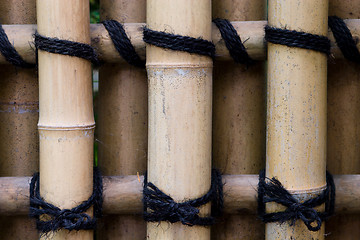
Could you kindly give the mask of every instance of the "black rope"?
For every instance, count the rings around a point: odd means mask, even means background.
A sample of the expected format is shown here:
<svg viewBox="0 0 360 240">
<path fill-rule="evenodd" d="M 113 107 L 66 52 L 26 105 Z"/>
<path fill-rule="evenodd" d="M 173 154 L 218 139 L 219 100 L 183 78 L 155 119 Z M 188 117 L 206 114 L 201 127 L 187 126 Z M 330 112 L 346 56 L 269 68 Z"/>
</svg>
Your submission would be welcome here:
<svg viewBox="0 0 360 240">
<path fill-rule="evenodd" d="M 233 26 L 227 19 L 222 19 L 218 18 L 213 20 L 213 21 L 218 28 L 229 52 L 234 61 L 238 63 L 249 65 L 253 64 L 253 61 L 249 56 L 242 42 L 240 37 L 237 33 Z"/>
<path fill-rule="evenodd" d="M 36 48 L 45 51 L 52 53 L 72 56 L 82 58 L 91 61 L 95 65 L 99 65 L 99 62 L 97 54 L 94 49 L 94 48 L 87 44 L 83 43 L 75 42 L 67 40 L 63 40 L 56 38 L 52 38 L 43 36 L 36 32 L 34 36 L 35 36 L 35 44 Z"/>
<path fill-rule="evenodd" d="M 120 55 L 120 56 L 124 58 L 128 63 L 137 67 L 144 68 L 145 66 L 145 61 L 141 60 L 139 56 L 136 52 L 122 25 L 118 22 L 114 20 L 107 20 L 103 22 L 103 24 L 107 30 L 116 49 Z"/>
<path fill-rule="evenodd" d="M 28 63 L 22 59 L 22 58 L 18 53 L 14 47 L 10 42 L 1 24 L 0 27 L 0 51 L 1 53 L 8 62 L 18 67 L 25 68 L 31 68 L 35 67 L 35 64 Z"/>
<path fill-rule="evenodd" d="M 94 229 L 96 225 L 96 219 L 101 217 L 103 199 L 102 198 L 102 178 L 98 168 L 94 168 L 93 192 L 88 200 L 71 209 L 61 209 L 51 204 L 44 201 L 40 195 L 39 188 L 39 173 L 34 174 L 30 184 L 30 217 L 36 218 L 37 229 L 46 234 L 52 231 L 56 231 L 62 228 L 69 230 L 83 230 Z M 94 206 L 94 216 L 93 218 L 84 212 L 88 210 L 92 206 Z M 47 217 L 42 218 L 43 215 L 47 215 Z M 48 219 L 49 216 L 50 220 L 43 220 Z"/>
<path fill-rule="evenodd" d="M 282 223 L 290 220 L 290 225 L 294 224 L 296 220 L 301 219 L 310 231 L 316 231 L 320 230 L 323 221 L 327 220 L 334 213 L 335 199 L 335 186 L 332 175 L 328 172 L 326 174 L 327 187 L 320 195 L 301 203 L 290 194 L 275 177 L 271 179 L 267 178 L 268 182 L 265 181 L 265 171 L 262 171 L 259 176 L 258 195 L 258 214 L 262 221 L 266 223 L 273 222 L 278 222 Z M 266 213 L 265 204 L 270 202 L 275 202 L 284 206 L 288 209 L 282 212 Z M 325 212 L 317 212 L 314 208 L 323 204 L 325 202 Z"/>
<path fill-rule="evenodd" d="M 181 51 L 185 51 L 185 52 L 208 56 L 214 58 L 215 54 L 215 46 L 212 42 L 199 38 L 193 38 L 193 37 L 177 35 L 159 31 L 155 31 L 148 28 L 144 27 L 143 32 L 143 38 L 144 42 L 158 47 L 167 48 L 172 50 Z"/>
<path fill-rule="evenodd" d="M 313 50 L 318 51 L 324 53 L 328 55 L 330 54 L 330 41 L 327 37 L 308 33 L 291 30 L 283 29 L 267 26 L 265 28 L 265 40 L 272 43 L 277 44 L 285 45 L 291 47 L 295 47 Z"/>
<path fill-rule="evenodd" d="M 350 31 L 343 20 L 340 18 L 336 16 L 329 16 L 328 19 L 328 24 L 335 38 L 336 42 L 344 56 L 347 59 L 354 62 L 360 63 L 360 54 L 355 42 Z"/>
<path fill-rule="evenodd" d="M 147 181 L 145 173 L 143 193 L 144 215 L 144 219 L 149 222 L 154 222 L 167 221 L 174 223 L 179 221 L 183 224 L 189 226 L 197 225 L 204 226 L 215 224 L 215 217 L 222 215 L 223 201 L 223 185 L 221 175 L 219 171 L 213 168 L 212 173 L 211 186 L 209 191 L 202 197 L 184 202 L 179 203 L 175 202 L 172 198 L 164 193 L 153 184 Z M 212 200 L 212 217 L 200 217 L 198 207 L 202 206 Z"/>
</svg>

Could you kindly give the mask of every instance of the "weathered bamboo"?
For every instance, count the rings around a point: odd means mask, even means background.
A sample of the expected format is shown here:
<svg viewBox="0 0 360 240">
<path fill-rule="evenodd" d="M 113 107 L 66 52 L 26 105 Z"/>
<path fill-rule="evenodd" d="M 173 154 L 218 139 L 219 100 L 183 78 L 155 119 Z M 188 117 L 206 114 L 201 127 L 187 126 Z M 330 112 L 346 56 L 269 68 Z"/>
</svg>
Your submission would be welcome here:
<svg viewBox="0 0 360 240">
<path fill-rule="evenodd" d="M 268 43 L 268 73 L 267 96 L 267 131 L 266 176 L 271 177 L 276 176 L 290 192 L 302 200 L 318 195 L 326 186 L 325 178 L 326 158 L 326 84 L 327 56 L 323 53 L 297 48 L 290 48 L 286 46 Z M 324 0 L 304 1 L 300 0 L 289 1 L 285 0 L 270 0 L 268 8 L 268 20 L 270 26 L 306 32 L 321 35 L 327 35 L 327 23 L 328 1 Z M 324 226 L 317 232 L 310 232 L 301 221 L 297 221 L 293 227 L 288 224 L 270 223 L 266 225 L 266 239 L 324 239 Z M 284 208 L 276 204 L 267 204 L 267 212 L 280 211 Z"/>
<path fill-rule="evenodd" d="M 38 85 L 37 76 L 35 70 L 26 70 L 17 68 L 10 66 L 2 65 L 0 68 L 0 169 L 0 176 L 26 176 L 38 171 L 39 166 L 38 159 L 39 159 L 37 126 L 38 116 Z M 36 23 L 36 19 L 35 0 L 5 0 L 0 2 L 0 24 L 32 24 Z M 30 220 L 28 217 L 14 216 L 0 217 L 0 235 L 2 239 L 36 239 L 37 233 L 34 220 Z M 17 43 L 23 39 L 16 39 Z"/>
<path fill-rule="evenodd" d="M 211 129 L 212 85 L 212 62 L 211 58 L 183 52 L 177 52 L 147 45 L 147 66 L 149 90 L 149 118 L 148 179 L 163 191 L 173 197 L 175 201 L 197 198 L 205 194 L 210 189 L 211 167 Z M 194 37 L 201 37 L 207 40 L 211 40 L 211 2 L 204 0 L 195 1 L 189 0 L 170 1 L 164 0 L 147 0 L 147 23 L 149 28 L 158 31 L 164 31 Z M 162 221 L 161 223 L 148 223 L 147 235 L 149 239 L 210 239 L 210 228 L 197 226 L 189 227 L 178 223 L 170 224 Z M 206 215 L 210 213 L 210 204 L 200 208 L 201 214 Z"/>
<path fill-rule="evenodd" d="M 99 165 L 104 175 L 136 175 L 137 172 L 142 173 L 146 172 L 147 156 L 147 84 L 146 71 L 128 64 L 123 64 L 106 64 L 101 67 L 99 71 L 99 102 L 98 117 L 97 140 L 99 148 Z M 100 239 L 146 239 L 146 224 L 141 215 L 134 215 L 122 216 L 113 215 L 102 218 L 97 236 Z M 102 20 L 114 19 L 122 23 L 133 22 L 145 22 L 146 5 L 145 0 L 121 0 L 117 1 L 107 0 L 100 1 L 100 14 Z"/>
<path fill-rule="evenodd" d="M 142 192 L 143 176 L 132 175 L 130 176 L 103 176 L 104 197 L 103 210 L 105 214 L 137 214 L 142 213 L 143 208 L 142 201 Z M 257 208 L 256 193 L 258 179 L 258 175 L 223 175 L 224 189 L 224 211 L 229 214 L 248 213 L 255 213 Z M 29 207 L 29 187 L 30 177 L 2 177 L 0 180 L 0 215 L 27 215 Z M 360 175 L 335 175 L 334 180 L 336 187 L 336 201 L 335 212 L 340 213 L 349 214 L 360 213 Z"/>
<path fill-rule="evenodd" d="M 223 174 L 257 174 L 264 168 L 265 162 L 265 73 L 264 62 L 258 62 L 251 66 L 247 66 L 232 62 L 217 61 L 214 65 L 213 142 L 212 147 L 214 167 L 219 168 Z M 264 239 L 264 226 L 255 214 L 251 214 L 241 213 L 241 215 L 227 215 L 216 225 L 212 229 L 212 239 Z M 233 21 L 254 21 L 266 19 L 266 2 L 262 0 L 253 1 L 253 0 L 218 0 L 212 2 L 213 18 L 224 18 Z M 247 39 L 241 36 L 243 42 Z"/>
<path fill-rule="evenodd" d="M 359 109 L 360 105 L 360 82 L 360 69 L 358 63 L 353 63 L 344 59 L 337 59 L 334 61 L 329 61 L 328 76 L 328 135 L 327 160 L 328 170 L 335 174 L 360 174 L 360 149 L 357 147 L 360 140 L 360 113 Z M 336 215 L 327 222 L 326 229 L 326 233 L 329 233 L 327 239 L 354 239 L 354 236 L 360 236 L 360 216 L 355 214 L 350 214 L 346 215 Z M 360 18 L 360 6 L 358 1 L 331 0 L 329 3 L 329 16 L 335 15 L 341 18 Z"/>
<path fill-rule="evenodd" d="M 264 39 L 264 26 L 268 23 L 265 21 L 243 21 L 241 22 L 232 22 L 233 26 L 238 32 L 244 42 L 244 45 L 250 57 L 256 60 L 262 60 L 266 59 L 266 49 Z M 35 56 L 34 49 L 31 43 L 33 40 L 32 36 L 35 32 L 36 26 L 32 25 L 4 25 L 3 27 L 10 40 L 23 58 L 28 62 L 35 63 Z M 92 46 L 96 48 L 100 56 L 100 59 L 106 62 L 115 63 L 120 62 L 124 63 L 124 59 L 121 58 L 115 48 L 106 30 L 102 24 L 92 24 L 90 28 L 91 32 Z M 131 40 L 131 41 L 140 57 L 145 59 L 145 44 L 142 40 L 142 29 L 145 23 L 125 23 L 124 27 Z M 232 61 L 228 51 L 217 27 L 213 23 L 212 28 L 212 40 L 216 46 L 216 59 L 223 61 Z M 349 19 L 345 21 L 353 35 L 357 39 L 360 35 L 360 19 Z M 330 54 L 336 58 L 344 58 L 340 50 L 335 43 L 335 41 L 331 33 L 327 34 L 330 39 L 332 45 Z M 0 63 L 7 63 L 2 55 L 0 55 Z M 360 50 L 360 42 L 358 42 L 358 47 Z"/>
<path fill-rule="evenodd" d="M 39 83 L 40 113 L 38 126 L 40 138 L 40 194 L 47 201 L 61 208 L 73 208 L 83 201 L 88 199 L 92 192 L 93 152 L 93 140 L 94 120 L 92 106 L 92 78 L 91 62 L 80 58 L 39 51 L 38 55 L 39 75 Z M 89 22 L 89 1 L 85 0 L 74 1 L 70 0 L 37 0 L 37 17 L 39 34 L 49 37 L 56 37 L 60 39 L 67 39 L 84 43 L 90 43 Z M 93 231 L 74 231 L 70 233 L 65 229 L 54 233 L 53 239 L 93 239 Z M 92 214 L 90 209 L 87 213 Z"/>
</svg>

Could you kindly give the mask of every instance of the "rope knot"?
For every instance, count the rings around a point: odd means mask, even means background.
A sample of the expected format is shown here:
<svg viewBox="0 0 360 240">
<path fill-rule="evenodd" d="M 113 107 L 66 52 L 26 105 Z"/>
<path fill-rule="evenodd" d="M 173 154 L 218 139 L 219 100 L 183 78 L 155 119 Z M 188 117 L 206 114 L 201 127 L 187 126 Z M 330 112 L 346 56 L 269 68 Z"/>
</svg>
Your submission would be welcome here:
<svg viewBox="0 0 360 240">
<path fill-rule="evenodd" d="M 39 190 L 39 173 L 36 173 L 31 180 L 30 187 L 30 217 L 34 217 L 36 219 L 37 229 L 41 231 L 43 235 L 51 231 L 56 231 L 62 228 L 69 230 L 81 230 L 94 229 L 96 224 L 96 218 L 101 216 L 102 194 L 102 178 L 100 172 L 97 168 L 94 168 L 94 174 L 93 193 L 90 198 L 79 205 L 71 209 L 61 209 L 51 204 L 46 202 L 41 198 Z M 94 218 L 85 213 L 91 206 L 94 206 Z M 46 215 L 46 220 L 40 219 L 42 215 Z"/>
<path fill-rule="evenodd" d="M 167 221 L 174 223 L 179 221 L 183 224 L 188 226 L 199 225 L 204 226 L 211 225 L 215 222 L 213 216 L 209 217 L 199 217 L 199 207 L 211 201 L 213 202 L 214 212 L 212 209 L 212 212 L 220 213 L 223 206 L 223 197 L 221 175 L 217 170 L 213 170 L 211 186 L 210 190 L 203 196 L 194 200 L 190 200 L 180 203 L 175 202 L 172 198 L 164 193 L 151 182 L 147 182 L 145 173 L 143 193 L 144 213 L 144 220 L 151 222 Z"/>
<path fill-rule="evenodd" d="M 310 231 L 316 231 L 320 230 L 323 221 L 329 217 L 334 213 L 335 197 L 335 187 L 333 179 L 330 173 L 326 172 L 327 187 L 319 196 L 309 199 L 301 203 L 284 188 L 280 181 L 274 178 L 271 179 L 267 178 L 268 182 L 265 181 L 265 172 L 263 171 L 259 175 L 258 196 L 258 213 L 263 222 L 267 223 L 270 222 L 283 222 L 290 221 L 290 225 L 293 225 L 297 220 L 301 219 Z M 280 212 L 266 213 L 265 203 L 275 202 L 286 207 L 286 211 Z M 319 206 L 325 203 L 325 211 L 320 213 L 313 208 Z"/>
</svg>

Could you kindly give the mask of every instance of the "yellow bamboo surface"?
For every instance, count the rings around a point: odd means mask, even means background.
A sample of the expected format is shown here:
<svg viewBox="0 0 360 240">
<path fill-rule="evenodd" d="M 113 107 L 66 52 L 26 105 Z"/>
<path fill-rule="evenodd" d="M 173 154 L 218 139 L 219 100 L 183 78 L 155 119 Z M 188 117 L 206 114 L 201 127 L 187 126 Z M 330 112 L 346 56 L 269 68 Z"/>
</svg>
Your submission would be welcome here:
<svg viewBox="0 0 360 240">
<path fill-rule="evenodd" d="M 148 179 L 163 191 L 173 197 L 176 202 L 200 197 L 210 189 L 211 167 L 211 135 L 212 61 L 210 57 L 163 49 L 147 44 L 147 66 L 149 90 L 149 122 Z M 147 5 L 147 24 L 150 29 L 194 37 L 201 37 L 207 40 L 211 40 L 211 2 L 204 0 L 195 1 L 189 0 L 182 0 L 170 2 L 165 0 L 148 0 Z M 197 226 L 189 227 L 178 223 L 170 224 L 166 222 L 159 223 L 148 223 L 147 238 L 152 239 L 210 239 L 210 228 Z M 210 213 L 210 204 L 201 208 L 201 214 L 206 215 Z"/>
<path fill-rule="evenodd" d="M 267 132 L 266 173 L 267 177 L 277 177 L 288 190 L 298 198 L 303 200 L 318 195 L 325 187 L 326 147 L 326 84 L 327 56 L 322 53 L 309 50 L 268 43 L 268 72 L 267 95 Z M 289 1 L 283 0 L 269 0 L 268 17 L 269 25 L 274 27 L 300 31 L 321 35 L 327 35 L 327 23 L 328 1 L 324 0 Z M 297 221 L 295 225 L 272 223 L 266 224 L 266 239 L 324 239 L 324 226 L 317 232 L 310 232 L 302 221 Z M 267 204 L 267 212 L 284 210 L 281 206 L 274 204 Z"/>
<path fill-rule="evenodd" d="M 23 176 L 30 175 L 38 171 L 39 165 L 38 163 L 39 151 L 37 128 L 38 114 L 38 83 L 35 69 L 20 69 L 13 66 L 1 65 L 0 68 L 0 169 L 0 176 Z M 5 0 L 0 2 L 0 24 L 32 24 L 36 23 L 36 19 L 35 0 Z M 0 217 L 0 235 L 2 239 L 35 239 L 37 236 L 37 231 L 35 225 L 35 221 L 30 219 L 26 216 L 7 216 L 5 217 Z"/>
<path fill-rule="evenodd" d="M 99 98 L 97 140 L 99 148 L 99 165 L 104 175 L 136 175 L 138 171 L 141 175 L 146 171 L 147 155 L 147 81 L 145 69 L 138 68 L 127 64 L 119 63 L 121 64 L 106 64 L 101 67 L 99 73 L 100 78 L 99 83 Z M 102 218 L 97 235 L 99 239 L 146 239 L 146 224 L 141 215 L 111 215 Z M 104 0 L 100 2 L 101 6 L 101 19 L 104 20 L 114 19 L 122 23 L 128 23 L 145 22 L 146 4 L 145 0 L 124 0 L 118 1 Z"/>
<path fill-rule="evenodd" d="M 39 51 L 38 61 L 39 67 L 39 83 L 40 113 L 38 126 L 40 138 L 40 194 L 47 201 L 61 208 L 73 208 L 83 201 L 88 199 L 92 192 L 93 144 L 93 136 L 94 122 L 92 106 L 92 74 L 90 62 L 80 58 Z M 68 0 L 37 0 L 37 17 L 39 34 L 49 37 L 55 37 L 85 43 L 90 43 L 89 23 L 89 1 L 85 0 L 74 1 Z M 53 234 L 52 239 L 93 239 L 93 231 L 74 231 L 70 233 L 66 230 L 61 230 Z"/>
<path fill-rule="evenodd" d="M 213 143 L 213 161 L 214 167 L 219 168 L 223 174 L 258 174 L 265 166 L 265 73 L 264 62 L 257 62 L 255 65 L 247 66 L 230 61 L 226 62 L 217 60 L 214 64 Z M 235 214 L 225 215 L 212 229 L 212 239 L 264 239 L 264 226 L 256 215 L 243 211 Z M 262 0 L 249 0 L 245 1 L 241 0 L 218 0 L 212 2 L 213 19 L 218 18 L 228 19 L 230 21 L 257 21 L 266 19 L 266 2 Z M 240 35 L 242 42 L 248 39 Z"/>
<path fill-rule="evenodd" d="M 360 174 L 360 149 L 358 146 L 360 139 L 360 113 L 359 109 L 360 105 L 360 69 L 358 63 L 353 63 L 344 59 L 338 59 L 334 60 L 329 60 L 328 77 L 328 135 L 327 162 L 328 170 L 334 174 Z M 360 216 L 357 214 L 338 214 L 327 221 L 326 227 L 327 239 L 337 239 L 350 240 L 355 238 L 360 235 Z M 360 6 L 359 1 L 340 0 L 329 0 L 329 16 L 335 15 L 341 18 L 360 18 Z"/>
</svg>

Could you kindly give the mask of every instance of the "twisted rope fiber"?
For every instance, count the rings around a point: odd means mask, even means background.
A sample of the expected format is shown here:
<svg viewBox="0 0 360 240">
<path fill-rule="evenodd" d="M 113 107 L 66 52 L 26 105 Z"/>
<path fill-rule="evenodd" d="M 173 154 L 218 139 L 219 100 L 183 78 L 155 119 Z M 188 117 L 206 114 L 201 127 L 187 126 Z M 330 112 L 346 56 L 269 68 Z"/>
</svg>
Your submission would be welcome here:
<svg viewBox="0 0 360 240">
<path fill-rule="evenodd" d="M 1 53 L 5 58 L 8 62 L 18 67 L 25 68 L 31 68 L 35 67 L 35 64 L 30 64 L 23 60 L 14 47 L 10 42 L 1 24 L 0 26 L 0 51 Z"/>
<path fill-rule="evenodd" d="M 86 230 L 95 228 L 97 218 L 101 217 L 102 213 L 102 204 L 103 200 L 102 195 L 103 190 L 102 185 L 102 178 L 99 169 L 95 167 L 94 169 L 93 192 L 88 200 L 71 209 L 61 209 L 51 204 L 46 202 L 41 198 L 39 190 L 39 173 L 34 174 L 30 184 L 30 217 L 36 218 L 37 229 L 46 234 L 52 231 L 56 231 L 62 228 L 69 230 L 79 230 L 83 229 Z M 94 216 L 93 218 L 84 212 L 88 210 L 92 206 L 94 206 Z M 47 215 L 46 219 L 50 218 L 50 220 L 40 220 L 42 215 Z"/>
<path fill-rule="evenodd" d="M 155 31 L 148 28 L 144 26 L 143 33 L 143 42 L 160 47 L 178 51 L 185 51 L 185 52 L 208 56 L 214 58 L 215 54 L 215 46 L 212 42 L 199 38 L 193 38 L 193 37 L 177 35 L 159 31 Z"/>
<path fill-rule="evenodd" d="M 136 66 L 136 67 L 145 68 L 145 61 L 141 60 L 139 56 L 136 52 L 122 25 L 118 22 L 114 20 L 107 20 L 103 22 L 103 24 L 107 30 L 116 49 L 120 55 L 122 57 L 130 64 Z"/>
<path fill-rule="evenodd" d="M 250 65 L 254 63 L 252 59 L 249 56 L 242 42 L 240 37 L 237 33 L 233 26 L 227 19 L 222 19 L 218 18 L 213 20 L 213 21 L 218 28 L 229 52 L 231 56 L 235 62 L 243 64 Z"/>
<path fill-rule="evenodd" d="M 196 225 L 205 226 L 211 225 L 215 223 L 215 217 L 222 215 L 223 203 L 223 185 L 221 175 L 219 171 L 213 168 L 212 173 L 211 186 L 209 191 L 202 197 L 184 202 L 178 203 L 174 201 L 171 197 L 167 195 L 150 182 L 147 182 L 146 175 L 145 175 L 143 193 L 144 215 L 144 219 L 149 222 L 154 222 L 167 221 L 174 223 L 180 221 L 183 225 L 192 226 Z M 212 200 L 212 217 L 200 217 L 198 207 L 202 206 Z"/>
<path fill-rule="evenodd" d="M 56 38 L 52 38 L 43 36 L 36 32 L 34 35 L 35 39 L 35 44 L 36 48 L 45 51 L 52 53 L 72 56 L 82 58 L 91 61 L 95 66 L 99 65 L 98 56 L 93 47 L 87 44 L 67 40 L 63 40 Z"/>
<path fill-rule="evenodd" d="M 336 16 L 329 16 L 328 21 L 329 28 L 331 29 L 336 40 L 336 42 L 344 56 L 347 59 L 354 62 L 360 63 L 360 54 L 355 42 L 350 31 L 343 20 L 340 18 Z"/>
<path fill-rule="evenodd" d="M 328 55 L 330 54 L 330 41 L 327 37 L 308 33 L 291 30 L 283 29 L 267 26 L 265 28 L 265 40 L 272 43 L 277 44 L 285 45 L 291 47 L 295 47 L 313 50 L 318 51 L 324 53 Z"/>
<path fill-rule="evenodd" d="M 335 199 L 335 186 L 332 175 L 328 172 L 326 174 L 327 188 L 318 196 L 301 203 L 290 194 L 275 177 L 271 179 L 267 178 L 268 182 L 265 181 L 265 171 L 262 171 L 259 176 L 258 195 L 258 214 L 262 221 L 266 223 L 273 222 L 278 222 L 283 223 L 287 221 L 291 221 L 289 225 L 293 226 L 296 220 L 301 219 L 310 231 L 316 231 L 320 230 L 323 221 L 327 220 L 334 213 Z M 284 206 L 288 209 L 282 212 L 266 213 L 265 203 L 275 202 Z M 325 202 L 325 212 L 319 212 L 312 208 L 322 205 Z M 317 224 L 314 227 L 313 224 Z"/>
</svg>

